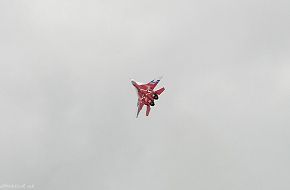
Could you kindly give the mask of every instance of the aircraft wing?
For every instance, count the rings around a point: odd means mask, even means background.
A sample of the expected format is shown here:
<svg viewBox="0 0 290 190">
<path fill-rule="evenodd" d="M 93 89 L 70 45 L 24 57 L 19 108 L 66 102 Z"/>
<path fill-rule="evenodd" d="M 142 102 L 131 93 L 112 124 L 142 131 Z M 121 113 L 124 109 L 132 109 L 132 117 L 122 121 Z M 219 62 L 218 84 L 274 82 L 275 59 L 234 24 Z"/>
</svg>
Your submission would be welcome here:
<svg viewBox="0 0 290 190">
<path fill-rule="evenodd" d="M 137 108 L 138 106 L 137 114 L 136 118 L 137 118 L 144 105 L 143 101 L 142 101 L 138 99 Z"/>
<path fill-rule="evenodd" d="M 150 86 L 149 87 L 152 91 L 157 85 L 160 81 L 162 77 L 157 78 L 159 79 L 155 79 L 146 84 L 146 86 Z"/>
</svg>

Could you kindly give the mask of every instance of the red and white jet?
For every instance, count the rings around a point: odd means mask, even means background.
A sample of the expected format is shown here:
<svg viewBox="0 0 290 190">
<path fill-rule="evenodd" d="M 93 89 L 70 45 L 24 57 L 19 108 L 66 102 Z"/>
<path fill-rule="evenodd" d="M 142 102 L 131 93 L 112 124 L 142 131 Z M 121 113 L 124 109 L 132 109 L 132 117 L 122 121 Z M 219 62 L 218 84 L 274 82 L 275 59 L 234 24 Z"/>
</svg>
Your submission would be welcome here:
<svg viewBox="0 0 290 190">
<path fill-rule="evenodd" d="M 155 91 L 154 90 L 154 89 L 157 85 L 161 79 L 160 77 L 159 79 L 155 80 L 155 79 L 146 84 L 142 84 L 133 80 L 131 80 L 132 85 L 136 88 L 138 97 L 138 101 L 137 106 L 138 108 L 136 117 L 139 117 L 138 116 L 144 105 L 148 106 L 147 107 L 146 114 L 147 117 L 149 115 L 151 108 L 150 106 L 154 106 L 155 105 L 154 100 L 156 100 L 158 99 L 160 94 L 166 89 L 163 87 Z"/>
</svg>

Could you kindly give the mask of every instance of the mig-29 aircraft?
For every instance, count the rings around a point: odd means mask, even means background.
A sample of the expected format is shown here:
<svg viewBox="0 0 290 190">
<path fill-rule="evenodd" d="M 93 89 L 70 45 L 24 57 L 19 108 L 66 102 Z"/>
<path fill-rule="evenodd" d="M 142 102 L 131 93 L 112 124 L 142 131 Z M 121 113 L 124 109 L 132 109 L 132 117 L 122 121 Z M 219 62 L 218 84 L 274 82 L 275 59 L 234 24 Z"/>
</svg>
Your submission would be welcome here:
<svg viewBox="0 0 290 190">
<path fill-rule="evenodd" d="M 159 96 L 165 89 L 164 87 L 161 88 L 155 91 L 154 90 L 154 89 L 157 85 L 161 79 L 161 76 L 159 79 L 155 80 L 155 79 L 146 84 L 142 84 L 131 79 L 131 81 L 132 85 L 136 88 L 138 97 L 138 101 L 137 106 L 138 108 L 136 117 L 139 117 L 138 116 L 144 105 L 148 106 L 147 107 L 146 114 L 147 117 L 149 115 L 151 108 L 150 106 L 154 106 L 155 105 L 154 100 L 158 100 Z"/>
</svg>

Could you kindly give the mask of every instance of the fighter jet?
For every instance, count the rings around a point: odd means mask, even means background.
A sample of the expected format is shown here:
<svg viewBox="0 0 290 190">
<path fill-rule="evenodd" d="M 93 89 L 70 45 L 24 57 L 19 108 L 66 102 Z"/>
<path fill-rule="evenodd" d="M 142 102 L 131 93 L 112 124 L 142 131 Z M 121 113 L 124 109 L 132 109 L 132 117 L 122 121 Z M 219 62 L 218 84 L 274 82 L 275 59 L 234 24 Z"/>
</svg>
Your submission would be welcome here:
<svg viewBox="0 0 290 190">
<path fill-rule="evenodd" d="M 145 104 L 147 107 L 146 112 L 146 116 L 148 116 L 150 112 L 151 108 L 151 106 L 154 106 L 155 104 L 154 100 L 158 100 L 159 96 L 165 89 L 164 87 L 161 88 L 155 91 L 154 89 L 160 81 L 161 79 L 161 77 L 156 80 L 157 79 L 155 79 L 146 84 L 144 84 L 137 82 L 132 79 L 131 80 L 132 85 L 136 88 L 138 97 L 137 108 L 138 106 L 137 113 L 136 119 Z"/>
</svg>

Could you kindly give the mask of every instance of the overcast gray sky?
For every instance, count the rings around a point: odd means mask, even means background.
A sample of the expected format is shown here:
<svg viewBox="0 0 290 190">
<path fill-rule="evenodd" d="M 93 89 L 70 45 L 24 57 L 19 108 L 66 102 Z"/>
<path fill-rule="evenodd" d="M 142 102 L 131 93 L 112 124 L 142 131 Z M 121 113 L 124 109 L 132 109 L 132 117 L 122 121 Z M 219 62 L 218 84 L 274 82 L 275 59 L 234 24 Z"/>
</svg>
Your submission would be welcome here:
<svg viewBox="0 0 290 190">
<path fill-rule="evenodd" d="M 60 0 L 41 1 L 1 0 L 0 6 L 0 184 L 34 184 L 34 189 L 46 190 L 81 189 L 116 190 L 178 190 L 182 189 L 213 190 L 290 190 L 290 0 L 181 0 L 177 1 L 153 0 L 64 1 Z M 129 80 L 133 78 L 141 82 L 147 82 L 158 76 L 163 76 L 160 87 L 165 86 L 166 90 L 151 112 L 150 117 L 145 117 L 144 110 L 136 120 L 136 93 Z"/>
</svg>

